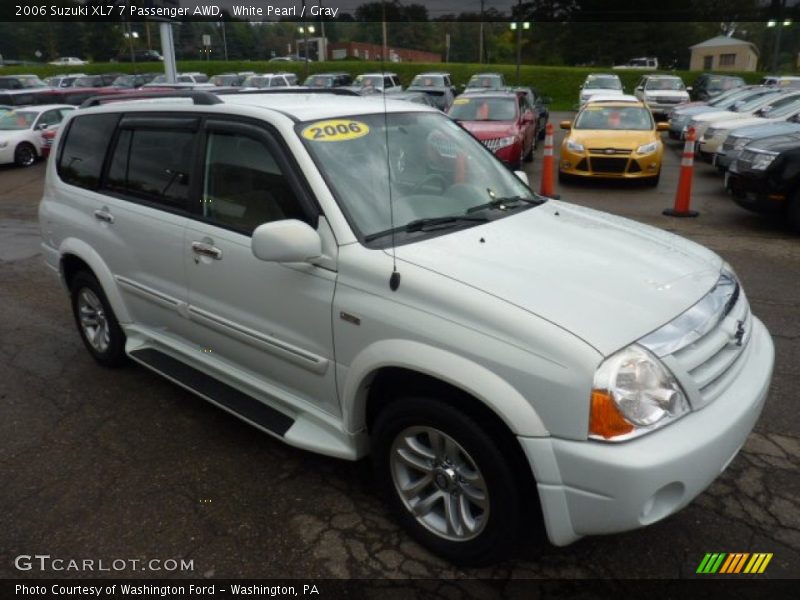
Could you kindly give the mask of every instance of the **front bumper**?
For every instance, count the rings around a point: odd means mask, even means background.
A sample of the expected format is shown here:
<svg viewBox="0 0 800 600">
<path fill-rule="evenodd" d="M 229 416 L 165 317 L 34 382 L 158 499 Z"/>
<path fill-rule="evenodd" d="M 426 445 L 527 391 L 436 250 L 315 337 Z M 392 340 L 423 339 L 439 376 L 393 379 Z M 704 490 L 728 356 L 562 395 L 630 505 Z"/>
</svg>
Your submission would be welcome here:
<svg viewBox="0 0 800 600">
<path fill-rule="evenodd" d="M 579 154 L 568 151 L 562 146 L 559 161 L 559 171 L 563 174 L 573 176 L 591 178 L 638 179 L 656 177 L 660 172 L 664 147 L 660 146 L 656 152 L 641 156 L 632 152 L 626 155 L 619 154 L 611 155 L 592 153 Z"/>
<path fill-rule="evenodd" d="M 787 196 L 784 191 L 774 189 L 769 183 L 767 177 L 763 174 L 758 175 L 753 173 L 742 174 L 734 169 L 728 169 L 725 180 L 725 188 L 731 195 L 736 203 L 745 209 L 760 213 L 769 214 L 779 213 L 784 210 L 787 202 Z"/>
<path fill-rule="evenodd" d="M 522 143 L 518 141 L 508 146 L 499 148 L 493 151 L 496 157 L 504 163 L 510 168 L 515 169 L 519 169 L 522 159 Z"/>
<path fill-rule="evenodd" d="M 14 163 L 14 155 L 15 147 L 10 141 L 5 148 L 0 148 L 0 164 L 7 164 Z"/>
<path fill-rule="evenodd" d="M 618 444 L 545 438 L 519 438 L 535 475 L 549 540 L 557 546 L 567 545 L 583 536 L 627 531 L 654 523 L 678 511 L 706 489 L 727 466 L 745 442 L 760 414 L 769 389 L 774 359 L 774 348 L 768 331 L 758 319 L 753 318 L 753 335 L 742 358 L 745 362 L 738 376 L 723 394 L 710 404 L 661 429 L 636 439 Z"/>
</svg>

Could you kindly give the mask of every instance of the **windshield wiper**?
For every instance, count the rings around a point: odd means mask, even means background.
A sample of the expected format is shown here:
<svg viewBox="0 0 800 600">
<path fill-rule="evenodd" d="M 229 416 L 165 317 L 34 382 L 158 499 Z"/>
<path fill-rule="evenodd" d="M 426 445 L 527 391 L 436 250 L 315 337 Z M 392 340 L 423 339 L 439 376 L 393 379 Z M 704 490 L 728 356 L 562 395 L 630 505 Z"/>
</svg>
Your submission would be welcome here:
<svg viewBox="0 0 800 600">
<path fill-rule="evenodd" d="M 444 229 L 458 225 L 464 222 L 472 222 L 477 223 L 488 222 L 489 218 L 469 215 L 452 215 L 447 216 L 417 219 L 411 221 L 405 225 L 367 235 L 364 239 L 367 242 L 398 232 L 402 232 L 406 233 Z"/>
<path fill-rule="evenodd" d="M 538 197 L 530 198 L 519 196 L 511 196 L 509 197 L 495 198 L 487 203 L 469 208 L 466 213 L 469 214 L 486 209 L 499 209 L 504 210 L 507 208 L 515 207 L 522 202 L 534 205 L 540 205 L 547 201 L 547 198 L 536 196 Z"/>
</svg>

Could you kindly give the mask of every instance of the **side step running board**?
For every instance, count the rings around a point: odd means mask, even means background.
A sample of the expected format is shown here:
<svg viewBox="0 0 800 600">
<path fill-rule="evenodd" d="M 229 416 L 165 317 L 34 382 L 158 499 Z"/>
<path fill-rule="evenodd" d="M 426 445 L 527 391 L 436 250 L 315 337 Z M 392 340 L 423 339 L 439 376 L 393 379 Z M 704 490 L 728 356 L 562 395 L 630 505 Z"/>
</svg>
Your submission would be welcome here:
<svg viewBox="0 0 800 600">
<path fill-rule="evenodd" d="M 152 348 L 144 348 L 129 352 L 132 357 L 146 366 L 176 381 L 193 391 L 225 407 L 244 418 L 282 437 L 294 423 L 294 419 L 268 406 L 256 399 L 164 353 Z"/>
</svg>

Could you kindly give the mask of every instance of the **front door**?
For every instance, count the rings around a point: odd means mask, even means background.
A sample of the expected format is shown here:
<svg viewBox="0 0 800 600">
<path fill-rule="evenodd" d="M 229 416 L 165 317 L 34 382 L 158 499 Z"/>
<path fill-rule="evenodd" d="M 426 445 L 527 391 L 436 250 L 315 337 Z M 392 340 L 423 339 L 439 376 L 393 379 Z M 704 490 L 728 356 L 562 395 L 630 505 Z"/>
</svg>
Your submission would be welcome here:
<svg viewBox="0 0 800 600">
<path fill-rule="evenodd" d="M 309 402 L 332 414 L 340 414 L 336 393 L 331 314 L 336 275 L 334 271 L 309 264 L 284 264 L 259 260 L 251 252 L 251 233 L 260 224 L 283 219 L 300 219 L 316 228 L 318 214 L 295 166 L 290 163 L 277 135 L 260 126 L 222 120 L 207 120 L 201 142 L 203 150 L 202 192 L 195 216 L 188 222 L 185 249 L 189 295 L 189 314 L 193 324 L 193 338 L 199 349 L 248 373 L 260 382 L 261 389 L 279 399 Z"/>
</svg>

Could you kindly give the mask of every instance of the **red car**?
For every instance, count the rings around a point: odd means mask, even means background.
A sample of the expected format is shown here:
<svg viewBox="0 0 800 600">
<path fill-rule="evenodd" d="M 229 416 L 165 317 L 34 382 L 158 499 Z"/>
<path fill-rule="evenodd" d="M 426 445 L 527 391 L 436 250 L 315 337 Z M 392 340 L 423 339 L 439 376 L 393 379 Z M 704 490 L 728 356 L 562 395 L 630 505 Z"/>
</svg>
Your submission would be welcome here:
<svg viewBox="0 0 800 600">
<path fill-rule="evenodd" d="M 44 159 L 48 158 L 53 142 L 58 130 L 58 126 L 52 127 L 42 132 L 41 136 L 42 140 L 41 145 L 41 154 Z"/>
<path fill-rule="evenodd" d="M 458 122 L 507 165 L 514 170 L 520 169 L 523 161 L 529 161 L 533 159 L 535 139 L 535 128 L 534 115 L 525 102 L 524 95 L 511 92 L 483 92 L 464 94 L 455 99 L 448 112 L 449 116 Z"/>
</svg>

